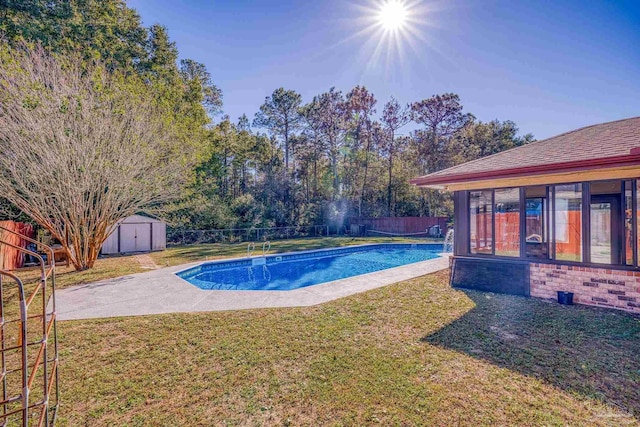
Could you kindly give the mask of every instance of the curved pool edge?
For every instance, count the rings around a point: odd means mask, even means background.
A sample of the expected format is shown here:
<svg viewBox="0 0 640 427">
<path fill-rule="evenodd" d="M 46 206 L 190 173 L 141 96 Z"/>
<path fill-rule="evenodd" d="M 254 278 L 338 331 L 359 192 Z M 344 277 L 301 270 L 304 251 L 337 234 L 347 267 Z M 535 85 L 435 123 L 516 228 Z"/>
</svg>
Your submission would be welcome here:
<svg viewBox="0 0 640 427">
<path fill-rule="evenodd" d="M 286 308 L 312 306 L 437 272 L 449 268 L 449 253 L 438 258 L 293 290 L 285 291 L 204 290 L 197 288 L 174 274 L 177 272 L 203 263 L 195 262 L 98 282 L 67 288 L 57 292 L 57 311 L 59 320 L 72 320 L 180 313 L 231 311 L 249 309 Z"/>
<path fill-rule="evenodd" d="M 173 272 L 178 277 L 191 285 L 207 291 L 216 290 L 239 290 L 255 292 L 263 292 L 276 290 L 280 292 L 289 292 L 299 288 L 287 289 L 207 289 L 202 286 L 203 282 L 196 280 L 196 276 L 202 273 L 205 268 L 218 268 L 225 270 L 234 268 L 257 267 L 264 265 L 269 266 L 283 262 L 292 262 L 305 259 L 316 259 L 323 256 L 347 255 L 363 249 L 373 250 L 382 248 L 389 249 L 424 249 L 433 250 L 435 257 L 423 260 L 426 261 L 444 256 L 445 255 L 434 250 L 440 249 L 442 245 L 435 243 L 369 243 L 363 244 L 288 252 L 257 255 L 249 257 L 243 256 L 241 257 L 202 261 Z M 348 279 L 364 275 L 388 270 L 417 263 L 412 261 L 411 263 L 358 274 L 343 278 Z M 326 281 L 302 287 L 313 287 L 341 279 Z"/>
</svg>

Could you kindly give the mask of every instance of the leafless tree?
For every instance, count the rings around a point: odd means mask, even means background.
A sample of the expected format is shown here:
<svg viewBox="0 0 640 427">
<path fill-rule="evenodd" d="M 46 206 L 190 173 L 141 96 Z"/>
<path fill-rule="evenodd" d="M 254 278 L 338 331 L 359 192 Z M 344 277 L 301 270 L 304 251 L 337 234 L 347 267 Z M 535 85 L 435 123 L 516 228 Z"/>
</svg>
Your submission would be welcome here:
<svg viewBox="0 0 640 427">
<path fill-rule="evenodd" d="M 76 270 L 92 269 L 104 241 L 123 218 L 178 196 L 195 156 L 190 149 L 177 143 L 167 117 L 152 101 L 145 83 L 120 74 L 111 74 L 98 64 L 86 64 L 79 60 L 54 57 L 41 47 L 30 48 L 24 45 L 16 49 L 0 44 L 0 195 L 15 205 L 59 240 Z"/>
</svg>

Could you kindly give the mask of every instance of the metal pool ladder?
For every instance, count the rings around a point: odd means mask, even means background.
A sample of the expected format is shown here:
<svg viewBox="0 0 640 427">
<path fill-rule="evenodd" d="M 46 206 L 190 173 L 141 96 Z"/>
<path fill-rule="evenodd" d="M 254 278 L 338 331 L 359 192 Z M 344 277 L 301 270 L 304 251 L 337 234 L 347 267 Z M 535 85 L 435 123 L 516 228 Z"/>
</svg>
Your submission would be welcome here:
<svg viewBox="0 0 640 427">
<path fill-rule="evenodd" d="M 255 242 L 250 242 L 247 247 L 247 257 L 250 258 L 255 250 Z"/>
<path fill-rule="evenodd" d="M 271 246 L 271 245 L 270 241 L 266 241 L 265 243 L 264 241 L 262 248 L 262 253 L 264 257 L 270 250 Z"/>
<path fill-rule="evenodd" d="M 57 339 L 55 293 L 55 262 L 53 250 L 49 247 L 7 228 L 0 226 L 0 230 L 19 238 L 10 242 L 0 234 L 0 246 L 5 245 L 38 260 L 40 275 L 39 281 L 33 284 L 25 283 L 14 273 L 0 269 L 0 426 L 14 425 L 29 426 L 54 426 L 59 405 L 58 365 L 59 364 Z M 40 247 L 46 255 L 20 247 L 20 239 Z"/>
</svg>

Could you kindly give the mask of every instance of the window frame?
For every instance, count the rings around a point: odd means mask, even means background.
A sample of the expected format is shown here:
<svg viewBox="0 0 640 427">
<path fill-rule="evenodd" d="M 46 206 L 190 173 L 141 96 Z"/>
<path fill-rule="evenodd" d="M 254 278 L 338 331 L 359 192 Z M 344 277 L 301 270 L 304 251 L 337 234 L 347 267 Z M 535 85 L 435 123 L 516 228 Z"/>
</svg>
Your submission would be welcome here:
<svg viewBox="0 0 640 427">
<path fill-rule="evenodd" d="M 522 229 L 523 221 L 526 225 L 526 217 L 524 222 L 522 216 L 522 204 L 523 206 L 522 191 L 523 187 L 504 187 L 500 188 L 493 189 L 493 197 L 492 195 L 493 207 L 493 253 L 494 255 L 507 258 L 516 259 L 521 258 L 523 254 L 522 239 Z M 518 248 L 518 256 L 504 255 L 496 255 L 496 249 L 497 245 L 496 236 L 496 223 L 495 216 L 497 211 L 496 200 L 496 192 L 502 190 L 517 190 L 518 194 L 518 206 L 519 222 L 518 227 L 519 231 Z"/>
<path fill-rule="evenodd" d="M 640 176 L 639 178 L 612 180 L 580 181 L 545 185 L 546 201 L 543 207 L 543 231 L 549 246 L 548 258 L 527 258 L 525 253 L 526 227 L 526 188 L 531 186 L 486 188 L 466 190 L 467 211 L 466 218 L 466 224 L 468 232 L 466 237 L 468 248 L 465 256 L 527 262 L 532 263 L 539 262 L 575 266 L 640 271 L 640 229 L 638 210 L 640 203 L 640 188 Z M 633 265 L 626 265 L 625 247 L 621 256 L 623 263 L 613 264 L 603 264 L 591 262 L 591 229 L 590 213 L 591 197 L 591 184 L 605 181 L 620 181 L 621 187 L 621 217 L 617 220 L 622 221 L 620 229 L 624 235 L 625 208 L 625 182 L 630 181 L 632 194 L 632 207 Z M 582 187 L 581 237 L 582 251 L 582 261 L 558 260 L 556 250 L 556 213 L 555 209 L 556 185 L 575 185 L 579 183 Z M 495 191 L 502 189 L 512 189 L 519 188 L 520 210 L 520 253 L 518 257 L 495 255 Z M 491 254 L 472 253 L 471 240 L 471 192 L 487 192 L 491 191 L 491 228 L 492 249 Z"/>
<path fill-rule="evenodd" d="M 467 228 L 469 231 L 467 234 L 468 254 L 472 256 L 491 257 L 495 257 L 495 205 L 494 207 L 495 199 L 495 189 L 479 189 L 475 190 L 471 190 L 467 192 Z M 491 225 L 492 229 L 491 238 L 491 247 L 492 249 L 491 254 L 485 253 L 472 253 L 471 236 L 471 192 L 491 192 Z"/>
<path fill-rule="evenodd" d="M 638 183 L 640 183 L 640 179 L 631 179 L 631 210 L 632 208 L 631 216 L 633 223 L 632 229 L 633 239 L 633 267 L 639 268 L 640 261 L 640 257 L 638 245 L 638 228 L 640 228 L 640 224 L 638 224 Z"/>
</svg>

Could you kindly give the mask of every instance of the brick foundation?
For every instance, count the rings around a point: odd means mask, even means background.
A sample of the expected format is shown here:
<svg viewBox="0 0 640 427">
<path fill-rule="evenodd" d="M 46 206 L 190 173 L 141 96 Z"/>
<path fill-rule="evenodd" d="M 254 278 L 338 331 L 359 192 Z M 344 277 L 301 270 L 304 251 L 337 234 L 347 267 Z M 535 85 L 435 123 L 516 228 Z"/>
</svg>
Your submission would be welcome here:
<svg viewBox="0 0 640 427">
<path fill-rule="evenodd" d="M 619 309 L 635 313 L 640 313 L 640 272 L 615 270 L 600 268 L 571 266 L 535 263 L 530 263 L 530 296 L 548 299 L 557 299 L 557 291 L 566 291 L 574 293 L 574 303 L 581 304 L 599 306 Z"/>
</svg>

